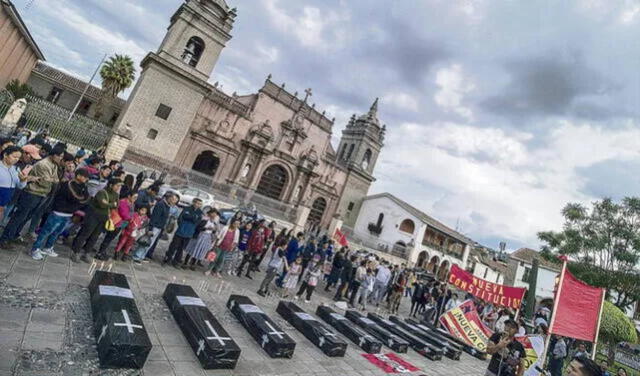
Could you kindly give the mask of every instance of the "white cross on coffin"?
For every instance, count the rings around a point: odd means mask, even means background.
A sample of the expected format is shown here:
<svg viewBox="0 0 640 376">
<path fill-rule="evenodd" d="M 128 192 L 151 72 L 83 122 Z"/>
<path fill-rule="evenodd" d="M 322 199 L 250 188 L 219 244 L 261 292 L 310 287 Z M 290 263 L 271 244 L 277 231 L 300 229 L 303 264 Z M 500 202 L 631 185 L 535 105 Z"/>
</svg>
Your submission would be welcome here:
<svg viewBox="0 0 640 376">
<path fill-rule="evenodd" d="M 265 321 L 265 323 L 269 328 L 272 331 L 267 333 L 268 334 L 272 335 L 276 335 L 281 339 L 283 339 L 283 336 L 281 335 L 285 334 L 284 332 L 280 332 L 275 329 L 271 324 L 269 321 Z"/>
<path fill-rule="evenodd" d="M 359 341 L 359 345 L 361 348 L 367 339 L 371 339 L 371 336 L 367 335 L 366 335 L 362 337 L 360 337 Z"/>
<path fill-rule="evenodd" d="M 319 339 L 319 347 L 322 347 L 325 342 L 325 336 L 333 337 L 337 337 L 336 336 L 333 332 L 328 331 L 327 329 L 323 328 L 325 332 L 325 333 L 322 334 Z"/>
<path fill-rule="evenodd" d="M 205 320 L 205 323 L 211 332 L 212 332 L 213 336 L 209 337 L 206 337 L 206 339 L 211 340 L 216 340 L 220 343 L 221 347 L 225 345 L 225 340 L 227 340 L 231 341 L 231 337 L 220 337 L 219 335 L 214 329 L 209 321 L 210 320 Z"/>
<path fill-rule="evenodd" d="M 389 338 L 388 340 L 388 344 L 390 348 L 394 345 L 394 342 L 392 338 Z"/>
<path fill-rule="evenodd" d="M 101 333 L 97 341 L 98 345 L 104 336 L 105 336 L 108 325 L 105 324 L 102 328 Z"/>
<path fill-rule="evenodd" d="M 199 346 L 197 350 L 196 356 L 199 356 L 202 351 L 204 350 L 205 346 L 205 341 L 204 339 L 200 339 L 198 343 Z"/>
<path fill-rule="evenodd" d="M 114 326 L 118 326 L 127 327 L 128 332 L 132 334 L 134 333 L 134 328 L 143 329 L 143 325 L 138 325 L 132 324 L 127 311 L 123 309 L 121 312 L 122 312 L 124 320 L 124 323 L 114 323 Z"/>
</svg>

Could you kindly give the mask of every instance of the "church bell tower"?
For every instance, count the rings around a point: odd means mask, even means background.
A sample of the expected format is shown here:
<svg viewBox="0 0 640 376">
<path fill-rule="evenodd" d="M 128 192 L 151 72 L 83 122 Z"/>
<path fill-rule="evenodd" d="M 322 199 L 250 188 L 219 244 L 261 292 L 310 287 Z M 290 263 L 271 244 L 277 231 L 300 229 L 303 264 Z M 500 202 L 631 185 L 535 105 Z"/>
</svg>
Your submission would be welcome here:
<svg viewBox="0 0 640 376">
<path fill-rule="evenodd" d="M 373 173 L 379 155 L 384 144 L 384 138 L 387 126 L 381 125 L 377 116 L 378 104 L 377 97 L 368 112 L 358 117 L 354 113 L 342 134 L 337 155 L 337 162 L 346 168 L 348 172 L 338 208 L 344 222 L 348 227 L 353 227 L 359 213 L 362 201 L 367 194 L 371 185 L 375 180 Z"/>
<path fill-rule="evenodd" d="M 180 144 L 185 137 L 203 99 L 210 89 L 208 81 L 222 50 L 231 38 L 231 32 L 236 13 L 235 8 L 230 8 L 224 0 L 186 0 L 172 16 L 166 34 L 157 51 L 149 53 L 141 62 L 142 72 L 132 92 L 118 123 L 118 130 L 130 129 L 131 133 L 130 147 L 170 161 L 174 160 Z"/>
</svg>

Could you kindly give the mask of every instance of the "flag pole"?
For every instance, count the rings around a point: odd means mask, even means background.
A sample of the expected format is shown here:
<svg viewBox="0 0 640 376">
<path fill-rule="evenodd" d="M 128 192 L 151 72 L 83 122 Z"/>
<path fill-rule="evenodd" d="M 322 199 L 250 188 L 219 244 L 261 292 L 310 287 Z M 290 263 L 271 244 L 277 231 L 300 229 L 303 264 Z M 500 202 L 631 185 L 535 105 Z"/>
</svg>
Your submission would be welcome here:
<svg viewBox="0 0 640 376">
<path fill-rule="evenodd" d="M 551 319 L 548 330 L 548 333 L 545 339 L 544 351 L 542 357 L 540 364 L 543 368 L 546 360 L 548 349 L 550 343 L 551 335 L 556 315 L 556 311 L 559 303 L 561 292 L 562 287 L 567 265 L 567 258 L 563 259 L 563 263 L 557 290 L 555 296 Z"/>
<path fill-rule="evenodd" d="M 606 293 L 606 289 L 602 289 L 602 297 L 599 314 L 597 324 L 595 337 L 591 359 L 595 360 L 597 346 L 599 335 L 599 331 L 601 322 L 602 314 Z"/>
</svg>

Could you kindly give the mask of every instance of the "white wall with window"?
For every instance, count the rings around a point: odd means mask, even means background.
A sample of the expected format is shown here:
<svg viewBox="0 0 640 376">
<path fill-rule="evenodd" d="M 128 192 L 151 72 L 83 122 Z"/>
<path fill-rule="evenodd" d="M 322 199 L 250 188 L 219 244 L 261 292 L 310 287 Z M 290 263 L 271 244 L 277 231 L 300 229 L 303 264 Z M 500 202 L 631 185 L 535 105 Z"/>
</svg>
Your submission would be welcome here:
<svg viewBox="0 0 640 376">
<path fill-rule="evenodd" d="M 492 282 L 499 284 L 504 284 L 504 274 L 503 274 L 480 262 L 476 262 L 473 266 L 473 276 Z"/>
<path fill-rule="evenodd" d="M 449 268 L 454 264 L 464 268 L 470 249 L 468 244 L 463 242 L 468 240 L 461 236 L 455 239 L 449 235 L 448 240 L 457 242 L 451 251 L 441 247 L 437 248 L 424 240 L 427 229 L 431 227 L 426 221 L 426 215 L 390 194 L 385 193 L 367 197 L 363 202 L 350 239 L 367 247 L 401 257 L 413 265 L 424 267 L 428 266 L 432 271 L 441 272 L 446 277 Z M 447 229 L 451 233 L 455 233 L 452 229 Z"/>
<path fill-rule="evenodd" d="M 556 279 L 559 274 L 559 272 L 540 266 L 538 270 L 538 274 L 536 286 L 536 297 L 541 298 L 553 298 Z M 514 287 L 524 287 L 528 289 L 529 285 L 528 281 L 532 266 L 531 264 L 523 261 L 519 261 L 515 273 Z"/>
</svg>

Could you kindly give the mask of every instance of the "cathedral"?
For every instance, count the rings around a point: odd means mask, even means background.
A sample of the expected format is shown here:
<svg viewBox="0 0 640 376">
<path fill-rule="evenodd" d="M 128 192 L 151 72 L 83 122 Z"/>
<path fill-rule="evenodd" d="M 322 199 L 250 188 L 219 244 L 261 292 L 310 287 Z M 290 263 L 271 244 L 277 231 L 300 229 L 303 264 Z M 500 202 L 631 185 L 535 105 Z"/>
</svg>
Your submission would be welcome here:
<svg viewBox="0 0 640 376">
<path fill-rule="evenodd" d="M 304 221 L 327 229 L 332 219 L 340 217 L 346 225 L 353 226 L 362 202 L 374 180 L 373 171 L 384 141 L 385 131 L 377 116 L 378 100 L 373 101 L 368 111 L 359 116 L 353 115 L 343 131 L 337 152 L 331 144 L 334 121 L 309 103 L 310 89 L 301 94 L 287 90 L 284 84 L 278 85 L 268 76 L 260 89 L 249 95 L 226 94 L 215 85 L 208 82 L 222 49 L 230 39 L 236 10 L 228 6 L 224 0 L 186 0 L 171 18 L 167 33 L 156 52 L 151 52 L 141 61 L 142 72 L 118 122 L 114 138 L 107 150 L 115 157 L 124 137 L 128 140 L 123 158 L 142 165 L 151 157 L 184 169 L 190 169 L 211 177 L 217 186 L 237 187 L 256 196 L 297 208 L 306 208 Z"/>
</svg>

